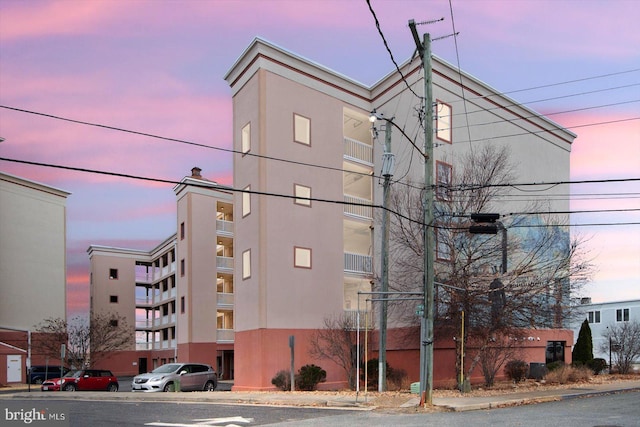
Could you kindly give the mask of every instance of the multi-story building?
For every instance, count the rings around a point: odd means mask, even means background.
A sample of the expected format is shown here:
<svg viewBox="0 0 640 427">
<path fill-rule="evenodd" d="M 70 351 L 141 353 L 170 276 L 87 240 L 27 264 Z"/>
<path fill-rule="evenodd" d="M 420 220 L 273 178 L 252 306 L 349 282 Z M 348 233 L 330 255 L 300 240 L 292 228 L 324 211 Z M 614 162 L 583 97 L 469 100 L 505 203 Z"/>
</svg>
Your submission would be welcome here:
<svg viewBox="0 0 640 427">
<path fill-rule="evenodd" d="M 380 248 L 380 219 L 370 206 L 381 205 L 381 186 L 375 177 L 382 167 L 382 142 L 373 139 L 369 117 L 373 109 L 394 120 L 405 133 L 394 131 L 391 144 L 404 181 L 424 182 L 424 156 L 406 140 L 414 138 L 421 148 L 423 76 L 421 61 L 409 61 L 374 84 L 369 87 L 261 39 L 255 39 L 225 75 L 233 94 L 234 164 L 234 187 L 242 193 L 235 197 L 236 225 L 235 243 L 236 249 L 235 389 L 268 389 L 275 373 L 290 366 L 289 336 L 295 337 L 296 366 L 317 362 L 309 357 L 309 337 L 323 327 L 325 318 L 367 306 L 357 292 L 368 293 L 380 271 L 376 261 Z M 569 181 L 569 155 L 575 135 L 476 79 L 434 56 L 433 61 L 433 89 L 436 113 L 434 182 L 445 187 L 460 160 L 475 147 L 486 144 L 508 145 L 522 182 Z M 571 331 L 550 330 L 533 333 L 527 347 L 543 363 L 548 342 L 563 348 L 572 346 Z M 559 196 L 559 188 L 548 189 L 544 210 L 568 212 L 568 200 Z M 416 347 L 394 359 L 416 381 L 418 368 Z M 325 388 L 344 385 L 344 374 L 332 361 L 321 361 L 328 374 Z M 525 203 L 512 200 L 504 203 L 504 212 L 517 212 Z M 446 260 L 445 254 L 439 252 L 438 261 Z M 444 368 L 435 373 L 443 378 Z"/>
<path fill-rule="evenodd" d="M 233 378 L 233 314 L 234 310 L 233 255 L 233 194 L 217 184 L 202 177 L 199 168 L 193 168 L 191 176 L 186 177 L 174 189 L 177 200 L 177 233 L 149 251 L 91 245 L 88 250 L 91 266 L 91 312 L 116 313 L 127 320 L 127 325 L 135 329 L 135 340 L 129 348 L 114 355 L 104 362 L 117 374 L 136 374 L 176 360 L 208 363 L 216 367 L 223 377 Z"/>
<path fill-rule="evenodd" d="M 0 379 L 0 383 L 25 381 L 28 353 L 28 334 L 40 323 L 49 318 L 66 319 L 66 200 L 70 193 L 44 184 L 0 172 L 0 342 Z M 45 358 L 33 353 L 33 363 L 43 363 Z"/>
<path fill-rule="evenodd" d="M 572 327 L 575 339 L 577 339 L 582 323 L 585 319 L 588 320 L 591 331 L 594 357 L 605 359 L 609 364 L 611 361 L 611 352 L 615 350 L 615 343 L 607 338 L 609 335 L 609 328 L 622 325 L 627 322 L 640 322 L 640 299 L 632 300 L 604 302 L 602 303 L 592 303 L 590 298 L 584 298 L 579 308 L 580 314 L 573 323 Z M 636 362 L 640 363 L 640 359 Z"/>
</svg>

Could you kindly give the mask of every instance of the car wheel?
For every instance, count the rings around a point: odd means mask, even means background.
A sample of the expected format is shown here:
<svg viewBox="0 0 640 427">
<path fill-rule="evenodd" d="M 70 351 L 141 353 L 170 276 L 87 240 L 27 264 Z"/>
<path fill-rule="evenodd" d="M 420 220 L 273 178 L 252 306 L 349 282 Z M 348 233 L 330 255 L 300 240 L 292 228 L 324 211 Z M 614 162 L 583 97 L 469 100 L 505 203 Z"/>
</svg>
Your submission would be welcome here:
<svg viewBox="0 0 640 427">
<path fill-rule="evenodd" d="M 216 386 L 216 384 L 212 381 L 207 381 L 207 382 L 204 387 L 204 391 L 206 391 L 211 392 L 215 390 Z"/>
<path fill-rule="evenodd" d="M 34 378 L 33 380 L 33 384 L 41 384 L 43 383 L 43 379 L 38 377 L 39 378 Z"/>
<path fill-rule="evenodd" d="M 64 391 L 68 391 L 73 392 L 77 390 L 77 388 L 75 384 L 66 384 L 63 389 Z"/>
<path fill-rule="evenodd" d="M 175 391 L 175 388 L 173 383 L 168 383 L 164 386 L 163 391 L 166 392 L 171 392 Z"/>
<path fill-rule="evenodd" d="M 112 392 L 117 392 L 118 390 L 118 385 L 114 383 L 108 385 L 107 391 Z"/>
</svg>

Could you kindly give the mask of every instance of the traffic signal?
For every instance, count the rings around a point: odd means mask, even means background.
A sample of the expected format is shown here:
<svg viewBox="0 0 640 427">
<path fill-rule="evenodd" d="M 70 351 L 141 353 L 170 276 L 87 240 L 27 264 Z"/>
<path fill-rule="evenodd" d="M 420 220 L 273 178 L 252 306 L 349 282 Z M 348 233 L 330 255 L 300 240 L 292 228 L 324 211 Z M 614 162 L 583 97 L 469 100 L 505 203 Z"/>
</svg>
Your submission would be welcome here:
<svg viewBox="0 0 640 427">
<path fill-rule="evenodd" d="M 471 219 L 477 224 L 469 226 L 469 233 L 474 234 L 497 234 L 498 228 L 497 224 L 495 222 L 500 218 L 500 214 L 496 213 L 478 213 L 474 214 L 471 214 Z"/>
</svg>

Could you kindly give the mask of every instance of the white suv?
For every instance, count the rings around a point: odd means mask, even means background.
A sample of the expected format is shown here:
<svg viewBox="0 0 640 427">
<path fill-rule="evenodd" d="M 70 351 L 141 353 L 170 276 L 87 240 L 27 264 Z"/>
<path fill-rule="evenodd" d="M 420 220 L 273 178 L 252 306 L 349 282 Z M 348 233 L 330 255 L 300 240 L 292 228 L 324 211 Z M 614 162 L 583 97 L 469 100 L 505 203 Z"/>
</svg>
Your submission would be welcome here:
<svg viewBox="0 0 640 427">
<path fill-rule="evenodd" d="M 140 391 L 149 392 L 162 391 L 166 392 L 171 391 L 214 391 L 217 386 L 217 375 L 214 369 L 210 365 L 193 363 L 169 363 L 156 368 L 152 372 L 139 375 L 134 377 L 132 383 L 132 392 Z"/>
</svg>

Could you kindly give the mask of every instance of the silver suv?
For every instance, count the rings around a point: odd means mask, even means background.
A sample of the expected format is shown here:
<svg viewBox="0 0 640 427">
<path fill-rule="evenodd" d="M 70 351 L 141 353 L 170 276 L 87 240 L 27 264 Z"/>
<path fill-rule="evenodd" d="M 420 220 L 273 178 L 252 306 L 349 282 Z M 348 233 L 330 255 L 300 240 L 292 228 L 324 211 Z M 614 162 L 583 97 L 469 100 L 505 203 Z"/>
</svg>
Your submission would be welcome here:
<svg viewBox="0 0 640 427">
<path fill-rule="evenodd" d="M 156 368 L 152 372 L 139 375 L 134 377 L 132 383 L 132 392 L 141 391 L 148 392 L 163 391 L 165 392 L 178 390 L 183 391 L 214 391 L 217 386 L 217 375 L 214 369 L 210 365 L 193 363 L 169 363 Z"/>
</svg>

